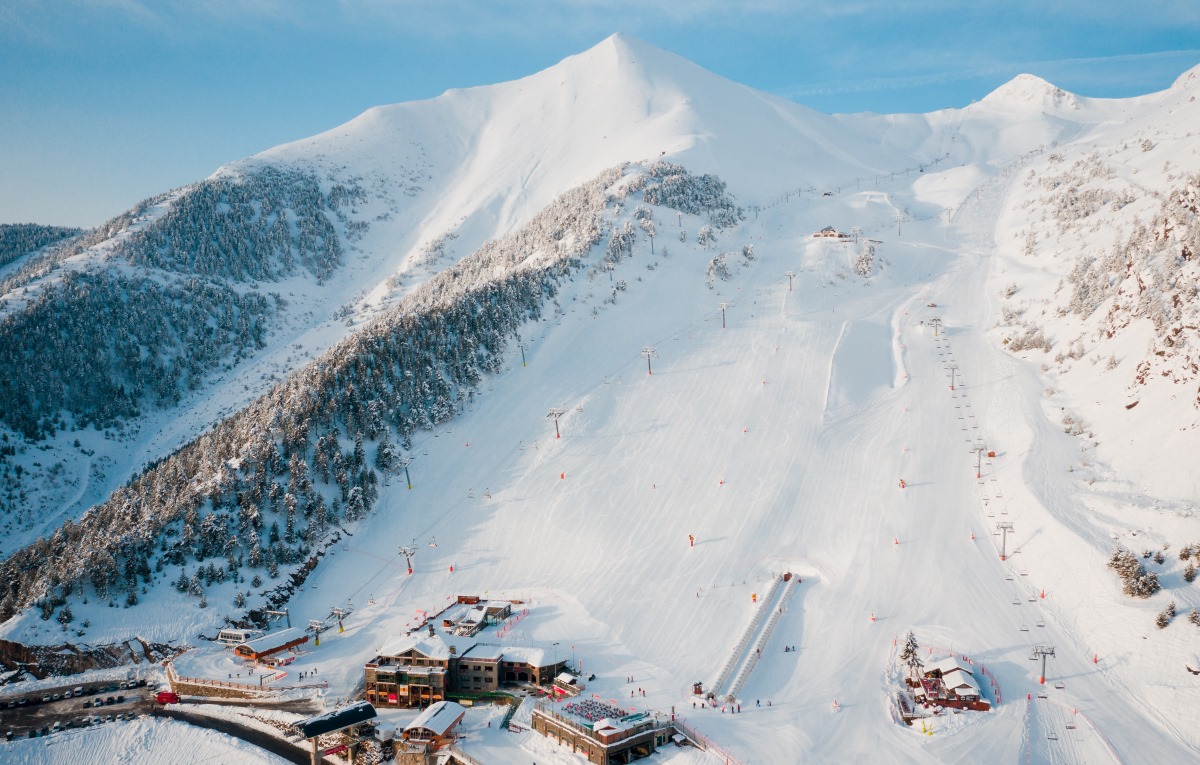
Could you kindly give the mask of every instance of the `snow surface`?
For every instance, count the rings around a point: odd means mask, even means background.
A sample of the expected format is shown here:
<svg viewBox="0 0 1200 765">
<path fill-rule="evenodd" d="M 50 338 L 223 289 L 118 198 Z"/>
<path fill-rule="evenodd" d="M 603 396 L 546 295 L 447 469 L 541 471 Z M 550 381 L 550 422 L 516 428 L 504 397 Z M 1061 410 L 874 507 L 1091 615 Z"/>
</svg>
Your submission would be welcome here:
<svg viewBox="0 0 1200 765">
<path fill-rule="evenodd" d="M 1169 392 L 1147 390 L 1133 422 L 1122 407 L 1088 409 L 1091 440 L 1064 434 L 1057 406 L 1086 405 L 1094 378 L 1059 380 L 1049 402 L 1042 352 L 1005 352 L 996 325 L 1006 284 L 1048 292 L 1070 265 L 1022 257 L 1013 235 L 1033 191 L 1022 190 L 1022 171 L 1051 153 L 1120 145 L 1150 124 L 1175 136 L 1137 166 L 1149 189 L 1166 182 L 1162 162 L 1196 173 L 1194 76 L 1163 93 L 1122 101 L 1085 100 L 1024 76 L 971 107 L 922 115 L 822 115 L 729 82 L 634 39 L 617 36 L 540 74 L 507 84 L 451 92 L 431 101 L 380 107 L 328 133 L 271 150 L 247 162 L 297 162 L 367 176 L 374 196 L 359 214 L 393 216 L 371 226 L 338 293 L 362 296 L 355 321 L 397 295 L 380 276 L 407 273 L 409 288 L 428 274 L 414 261 L 420 244 L 454 230 L 453 258 L 523 222 L 564 189 L 620 162 L 659 156 L 723 177 L 750 213 L 742 227 L 719 234 L 718 251 L 754 244 L 756 258 L 709 288 L 703 274 L 713 251 L 692 243 L 704 219 L 682 216 L 689 244 L 678 243 L 675 213 L 656 208 L 657 255 L 644 239 L 612 275 L 630 286 L 610 305 L 608 280 L 579 278 L 558 298 L 563 310 L 528 330 L 527 368 L 515 355 L 462 416 L 416 443 L 412 492 L 397 480 L 382 490 L 377 512 L 354 527 L 290 603 L 293 619 L 323 618 L 334 605 L 354 604 L 343 634 L 332 631 L 303 656 L 330 684 L 328 699 L 352 697 L 377 649 L 459 593 L 530 600 L 530 616 L 504 639 L 567 651 L 595 680 L 586 692 L 667 714 L 673 708 L 740 762 L 996 762 L 1188 762 L 1200 756 L 1200 686 L 1182 665 L 1198 666 L 1195 629 L 1183 619 L 1157 631 L 1152 616 L 1173 598 L 1185 615 L 1200 597 L 1180 576 L 1174 547 L 1200 539 L 1195 513 L 1194 432 L 1168 437 Z M 932 736 L 894 722 L 890 698 L 899 685 L 895 643 L 911 628 L 923 644 L 984 663 L 1003 698 L 991 712 L 936 718 Z M 803 577 L 741 691 L 742 714 L 691 708 L 691 683 L 713 683 L 754 616 L 753 600 L 784 570 Z M 582 761 L 535 734 L 499 731 L 488 710 L 470 711 L 466 749 L 487 763 Z M 193 641 L 225 612 L 180 608 L 189 601 L 162 587 L 131 613 L 144 635 Z M 1162 570 L 1165 591 L 1143 602 L 1127 599 L 1105 562 L 1116 540 L 1133 548 L 1174 546 Z M 245 400 L 244 382 L 266 368 L 259 363 L 206 394 L 205 404 L 149 440 L 140 458 L 177 443 L 210 417 Z M 304 325 L 278 336 L 265 357 L 311 356 L 348 330 L 340 321 Z M 811 233 L 827 224 L 879 240 L 880 271 L 864 280 L 852 268 L 854 245 L 812 244 Z M 89 639 L 128 637 L 124 611 L 95 607 Z M 1044 700 L 1029 653 L 1035 641 L 1058 647 Z M 56 633 L 30 615 L 4 625 L 8 638 L 45 642 Z M 673 765 L 717 761 L 692 750 L 667 749 L 656 758 Z M 396 548 L 414 539 L 421 545 L 409 577 Z M 135 741 L 152 755 L 168 739 L 148 727 Z M 559 440 L 546 422 L 547 407 L 564 407 Z M 1013 522 L 1003 563 L 995 527 Z M 976 479 L 976 444 L 995 451 Z M 651 376 L 639 351 L 648 343 L 658 351 Z M 716 304 L 729 302 L 725 330 Z"/>
</svg>

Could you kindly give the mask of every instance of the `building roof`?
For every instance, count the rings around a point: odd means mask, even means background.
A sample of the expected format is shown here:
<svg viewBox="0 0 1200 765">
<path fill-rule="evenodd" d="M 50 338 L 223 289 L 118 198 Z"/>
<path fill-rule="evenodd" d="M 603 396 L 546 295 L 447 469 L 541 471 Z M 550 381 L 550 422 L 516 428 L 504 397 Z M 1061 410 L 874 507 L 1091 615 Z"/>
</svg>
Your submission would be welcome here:
<svg viewBox="0 0 1200 765">
<path fill-rule="evenodd" d="M 473 645 L 461 654 L 461 659 L 472 659 L 498 661 L 504 656 L 505 650 L 502 646 L 484 643 L 478 643 Z"/>
<path fill-rule="evenodd" d="M 446 660 L 450 658 L 450 647 L 438 633 L 432 636 L 423 631 L 419 631 L 390 639 L 380 650 L 379 655 L 385 657 L 398 655 L 414 649 L 429 658 Z"/>
<path fill-rule="evenodd" d="M 365 700 L 340 709 L 302 721 L 296 724 L 305 738 L 312 738 L 357 724 L 376 717 L 377 713 L 373 705 Z"/>
<path fill-rule="evenodd" d="M 503 661 L 524 663 L 534 667 L 550 666 L 551 660 L 545 649 L 527 646 L 509 646 L 503 649 Z"/>
<path fill-rule="evenodd" d="M 948 680 L 944 674 L 943 685 L 949 690 L 955 691 L 956 695 L 962 695 L 961 690 L 966 688 L 974 692 L 974 695 L 980 695 L 980 688 L 972 675 L 959 672 L 953 672 Z"/>
<path fill-rule="evenodd" d="M 939 669 L 943 677 L 957 670 L 960 670 L 967 675 L 973 675 L 973 670 L 956 656 L 950 656 L 939 659 L 924 666 L 924 672 L 927 674 Z"/>
<path fill-rule="evenodd" d="M 241 644 L 249 647 L 257 653 L 268 651 L 299 639 L 307 640 L 307 635 L 304 630 L 298 627 L 293 627 L 265 635 L 245 642 Z"/>
<path fill-rule="evenodd" d="M 422 729 L 430 731 L 438 736 L 444 736 L 465 714 L 466 709 L 458 703 L 451 701 L 439 701 L 426 709 L 411 723 L 403 728 L 406 732 Z"/>
</svg>

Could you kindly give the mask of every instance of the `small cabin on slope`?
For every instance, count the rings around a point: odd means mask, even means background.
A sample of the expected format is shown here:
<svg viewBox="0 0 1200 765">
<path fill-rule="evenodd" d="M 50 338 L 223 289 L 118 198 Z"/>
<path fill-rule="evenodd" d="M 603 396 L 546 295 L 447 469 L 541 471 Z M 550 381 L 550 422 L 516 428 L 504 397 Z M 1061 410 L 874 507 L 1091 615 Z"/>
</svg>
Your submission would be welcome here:
<svg viewBox="0 0 1200 765">
<path fill-rule="evenodd" d="M 293 627 L 247 641 L 236 646 L 234 650 L 237 655 L 257 661 L 261 661 L 274 654 L 290 649 L 308 642 L 308 636 L 301 628 Z"/>
<path fill-rule="evenodd" d="M 835 241 L 847 241 L 851 239 L 850 235 L 838 231 L 832 226 L 827 226 L 813 234 L 813 238 L 820 239 L 829 239 Z"/>
</svg>

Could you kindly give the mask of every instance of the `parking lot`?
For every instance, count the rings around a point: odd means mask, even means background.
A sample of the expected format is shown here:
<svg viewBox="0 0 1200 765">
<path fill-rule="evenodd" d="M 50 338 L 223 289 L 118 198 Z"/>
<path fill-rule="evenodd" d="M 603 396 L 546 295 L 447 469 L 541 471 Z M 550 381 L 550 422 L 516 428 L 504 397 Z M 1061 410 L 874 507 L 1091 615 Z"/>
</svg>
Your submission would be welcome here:
<svg viewBox="0 0 1200 765">
<path fill-rule="evenodd" d="M 65 729 L 87 727 L 145 714 L 154 707 L 153 698 L 143 680 L 90 684 L 51 689 L 0 699 L 0 730 L 6 738 L 35 737 Z"/>
</svg>

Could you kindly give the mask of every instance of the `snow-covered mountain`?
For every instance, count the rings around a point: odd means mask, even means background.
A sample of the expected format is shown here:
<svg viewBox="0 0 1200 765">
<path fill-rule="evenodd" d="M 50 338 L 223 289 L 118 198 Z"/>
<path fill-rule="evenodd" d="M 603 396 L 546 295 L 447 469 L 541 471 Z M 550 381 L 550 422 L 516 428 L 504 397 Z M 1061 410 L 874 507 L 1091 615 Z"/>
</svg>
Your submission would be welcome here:
<svg viewBox="0 0 1200 765">
<path fill-rule="evenodd" d="M 347 631 L 320 649 L 337 695 L 353 690 L 366 660 L 418 610 L 459 592 L 521 592 L 552 608 L 526 637 L 578 647 L 604 696 L 631 691 L 617 676 L 636 675 L 652 710 L 685 705 L 693 681 L 716 682 L 771 576 L 789 570 L 805 580 L 740 693 L 774 701 L 769 710 L 740 717 L 702 711 L 690 721 L 743 760 L 906 761 L 1157 759 L 1180 762 L 1197 755 L 1197 631 L 1187 618 L 1200 601 L 1180 549 L 1200 542 L 1189 448 L 1196 446 L 1197 396 L 1198 69 L 1164 92 L 1123 100 L 1086 99 L 1024 74 L 968 107 L 922 115 L 824 115 L 732 82 L 638 40 L 618 35 L 526 79 L 370 110 L 342 127 L 222 167 L 212 178 L 148 201 L 103 228 L 21 260 L 5 271 L 0 341 L 12 337 L 8 380 L 51 380 L 53 391 L 5 389 L 37 418 L 5 419 L 4 637 L 24 642 L 186 640 L 269 605 L 318 618 L 337 602 L 357 605 Z M 924 643 L 986 662 L 993 713 L 938 721 L 938 735 L 923 737 L 888 717 L 900 683 L 894 641 L 912 628 Z M 1061 689 L 1037 704 L 1027 655 L 1033 642 L 1056 644 Z M 1135 553 L 1159 584 L 1129 598 L 1108 562 L 1118 544 Z M 73 368 L 69 341 L 48 354 L 16 352 L 33 327 L 104 347 Z M 1059 724 L 1060 706 L 1087 716 L 1057 754 L 1035 731 Z M 122 324 L 121 342 L 105 347 L 77 317 L 85 309 Z M 89 374 L 122 391 L 102 417 L 86 407 Z M 999 521 L 1013 521 L 1003 561 L 990 541 Z M 416 540 L 422 547 L 409 578 L 396 549 Z M 1153 621 L 1170 600 L 1180 615 L 1161 630 Z M 127 295 L 153 295 L 168 320 Z M 153 395 L 131 393 L 128 380 L 148 380 Z M 827 225 L 847 235 L 814 238 Z"/>
</svg>

